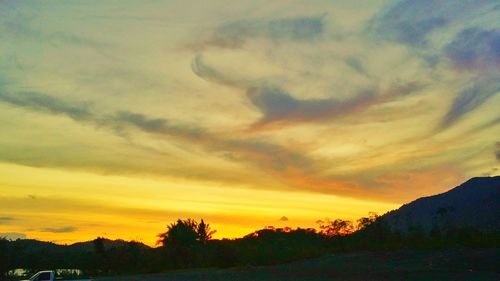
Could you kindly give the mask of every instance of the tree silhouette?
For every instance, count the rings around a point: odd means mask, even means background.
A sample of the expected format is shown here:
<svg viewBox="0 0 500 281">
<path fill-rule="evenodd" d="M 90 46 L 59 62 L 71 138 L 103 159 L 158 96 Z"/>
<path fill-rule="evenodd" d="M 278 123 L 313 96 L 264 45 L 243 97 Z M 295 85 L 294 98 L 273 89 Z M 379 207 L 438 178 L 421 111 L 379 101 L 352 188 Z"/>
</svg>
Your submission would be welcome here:
<svg viewBox="0 0 500 281">
<path fill-rule="evenodd" d="M 198 241 L 198 223 L 194 220 L 189 218 L 185 220 L 178 219 L 177 222 L 171 224 L 167 226 L 167 231 L 158 235 L 159 239 L 156 243 L 165 247 L 190 246 L 194 244 Z"/>
<path fill-rule="evenodd" d="M 215 231 L 210 229 L 209 224 L 206 224 L 203 220 L 199 223 L 192 219 L 189 218 L 184 220 L 179 219 L 174 223 L 167 226 L 167 231 L 163 233 L 158 234 L 159 239 L 158 239 L 157 244 L 161 245 L 165 251 L 168 260 L 178 267 L 183 267 L 190 266 L 203 260 L 204 254 L 203 246 L 211 239 L 213 234 Z"/>
<path fill-rule="evenodd" d="M 379 219 L 379 216 L 374 212 L 369 212 L 368 217 L 361 217 L 361 218 L 357 220 L 357 230 L 362 230 L 366 228 L 370 225 L 372 224 Z"/>
<path fill-rule="evenodd" d="M 210 225 L 206 223 L 205 223 L 203 219 L 200 220 L 202 221 L 198 224 L 197 229 L 198 239 L 202 244 L 206 244 L 208 241 L 212 239 L 212 235 L 217 232 L 215 231 L 217 230 L 211 230 Z"/>
<path fill-rule="evenodd" d="M 183 220 L 179 219 L 174 223 L 167 226 L 167 231 L 163 233 L 158 234 L 159 238 L 156 245 L 161 245 L 164 247 L 169 247 L 177 245 L 187 246 L 191 245 L 196 244 L 197 241 L 203 244 L 212 239 L 212 235 L 217 232 L 215 230 L 211 230 L 210 226 L 207 222 L 206 224 L 202 218 L 199 224 L 193 219 L 187 218 L 189 219 Z"/>
<path fill-rule="evenodd" d="M 343 236 L 351 234 L 354 230 L 353 224 L 352 222 L 348 220 L 337 219 L 333 221 L 326 220 L 328 221 L 325 223 L 320 224 L 320 227 L 322 234 L 332 237 L 333 236 Z"/>
</svg>

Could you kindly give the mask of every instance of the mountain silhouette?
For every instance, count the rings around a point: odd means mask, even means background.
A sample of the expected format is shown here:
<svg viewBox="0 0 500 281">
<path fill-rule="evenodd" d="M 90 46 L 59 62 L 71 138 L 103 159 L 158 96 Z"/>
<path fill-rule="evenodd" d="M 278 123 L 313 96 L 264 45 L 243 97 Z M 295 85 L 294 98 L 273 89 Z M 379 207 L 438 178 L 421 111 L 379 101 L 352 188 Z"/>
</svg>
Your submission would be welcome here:
<svg viewBox="0 0 500 281">
<path fill-rule="evenodd" d="M 500 176 L 493 177 L 477 177 L 469 180 L 461 185 L 441 194 L 420 198 L 382 216 L 382 219 L 386 221 L 393 230 L 398 230 L 405 232 L 413 227 L 420 227 L 423 231 L 428 232 L 437 225 L 443 225 L 455 227 L 473 227 L 478 230 L 486 232 L 498 232 L 500 229 Z"/>
<path fill-rule="evenodd" d="M 55 252 L 59 253 L 63 252 L 67 253 L 76 252 L 90 252 L 94 251 L 94 244 L 93 240 L 84 242 L 79 242 L 72 244 L 68 245 L 64 245 L 56 244 L 52 242 L 35 240 L 33 239 L 18 239 L 10 242 L 12 248 L 28 249 L 33 252 L 43 251 L 48 252 Z M 149 249 L 150 247 L 144 244 L 139 242 L 133 241 L 128 242 L 120 239 L 117 240 L 103 239 L 103 243 L 106 250 L 113 248 L 124 248 L 132 244 L 136 245 L 139 249 Z"/>
</svg>

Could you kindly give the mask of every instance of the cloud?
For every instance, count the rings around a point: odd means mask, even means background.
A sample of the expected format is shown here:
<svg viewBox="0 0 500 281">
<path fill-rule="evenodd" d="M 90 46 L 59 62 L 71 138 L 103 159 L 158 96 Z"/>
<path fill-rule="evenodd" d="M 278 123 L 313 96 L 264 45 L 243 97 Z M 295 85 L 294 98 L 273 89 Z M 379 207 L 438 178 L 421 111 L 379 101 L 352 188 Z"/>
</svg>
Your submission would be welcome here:
<svg viewBox="0 0 500 281">
<path fill-rule="evenodd" d="M 283 221 L 289 221 L 288 217 L 284 216 L 283 216 L 278 220 Z"/>
<path fill-rule="evenodd" d="M 10 224 L 11 222 L 15 220 L 15 218 L 13 217 L 7 216 L 3 216 L 1 217 L 0 218 L 0 225 Z"/>
<path fill-rule="evenodd" d="M 193 59 L 191 64 L 191 68 L 194 74 L 203 79 L 207 81 L 231 87 L 242 88 L 248 87 L 252 82 L 242 79 L 240 79 L 226 75 L 214 68 L 209 66 L 203 62 L 203 54 L 197 54 Z"/>
<path fill-rule="evenodd" d="M 318 16 L 293 17 L 270 20 L 264 19 L 243 20 L 230 22 L 222 25 L 215 29 L 208 39 L 204 42 L 207 45 L 229 48 L 238 48 L 243 46 L 248 39 L 253 38 L 265 38 L 274 41 L 306 41 L 313 40 L 319 37 L 324 33 L 325 27 L 325 19 L 324 15 L 316 15 Z"/>
<path fill-rule="evenodd" d="M 335 21 L 343 31 L 328 30 L 331 18 L 317 13 L 323 6 L 307 6 L 308 17 L 264 18 L 259 11 L 248 13 L 251 18 L 226 23 L 223 9 L 217 15 L 197 27 L 187 24 L 191 19 L 180 15 L 183 20 L 172 22 L 172 36 L 150 37 L 159 27 L 140 22 L 106 21 L 112 29 L 123 25 L 136 40 L 129 41 L 121 36 L 106 39 L 119 42 L 111 46 L 119 60 L 101 62 L 89 59 L 95 52 L 77 47 L 85 44 L 68 34 L 85 35 L 95 39 L 95 27 L 102 25 L 103 19 L 80 26 L 72 23 L 66 28 L 49 24 L 41 38 L 25 33 L 20 42 L 26 42 L 24 36 L 63 47 L 54 60 L 40 60 L 36 53 L 40 48 L 12 49 L 12 56 L 18 56 L 32 79 L 24 82 L 19 72 L 5 73 L 10 89 L 37 89 L 31 92 L 0 93 L 0 101 L 25 109 L 71 119 L 89 127 L 71 126 L 71 134 L 61 142 L 60 135 L 46 134 L 55 128 L 52 123 L 34 129 L 32 135 L 42 137 L 36 142 L 27 140 L 17 145 L 15 137 L 22 133 L 10 122 L 11 139 L 4 138 L 2 158 L 7 161 L 51 166 L 56 165 L 102 172 L 152 173 L 159 175 L 233 180 L 240 176 L 254 186 L 269 179 L 280 181 L 293 188 L 337 192 L 337 179 L 359 183 L 354 173 L 378 165 L 413 165 L 409 146 L 417 151 L 429 141 L 418 139 L 420 119 L 435 125 L 450 126 L 488 100 L 491 95 L 459 93 L 448 112 L 442 112 L 436 121 L 435 114 L 417 115 L 435 109 L 433 93 L 442 90 L 446 79 L 463 78 L 442 68 L 426 69 L 415 56 L 421 55 L 393 42 L 372 41 L 359 29 L 361 22 L 372 15 L 378 4 L 369 9 L 357 9 L 347 21 L 341 19 L 352 7 L 337 9 L 334 3 L 328 3 L 325 10 L 335 11 Z M 455 41 L 454 33 L 463 29 L 464 24 L 483 24 L 465 19 L 464 23 L 453 24 L 469 4 L 421 0 L 417 1 L 398 1 L 381 14 L 376 26 L 386 26 L 387 39 L 418 46 L 435 43 L 433 39 L 441 40 L 435 49 L 440 53 L 443 45 Z M 181 68 L 192 55 L 190 50 L 184 49 L 186 40 L 195 36 L 199 26 L 216 26 L 203 37 L 193 39 L 214 53 L 195 55 L 191 62 L 191 69 L 199 78 L 228 87 L 217 93 L 223 87 L 208 87 Z M 121 77 L 123 69 L 133 69 L 147 77 L 163 77 L 161 88 L 144 89 L 143 82 L 131 87 Z M 402 101 L 398 99 L 418 90 L 422 87 L 408 80 L 413 78 L 435 83 L 427 94 Z M 164 50 L 160 59 L 151 57 L 155 62 L 168 61 L 177 63 L 138 63 L 144 47 L 154 56 L 158 47 Z M 87 99 L 96 103 L 78 102 L 70 97 L 59 94 L 68 89 L 77 89 L 81 100 Z M 157 151 L 136 150 L 108 132 Z M 62 70 L 60 59 L 71 58 L 85 61 Z M 248 71 L 231 73 L 225 69 L 238 70 L 240 65 L 228 65 L 234 60 L 247 63 Z M 269 130 L 299 124 L 300 128 L 254 134 L 258 130 Z M 95 72 L 99 78 L 121 75 L 119 79 L 96 84 Z M 383 155 L 372 157 L 372 151 L 383 151 L 387 147 L 392 147 L 391 156 Z M 36 21 L 25 24 L 35 32 L 39 29 Z M 390 131 L 383 139 L 374 135 L 381 130 Z M 388 86 L 400 77 L 401 85 Z M 482 82 L 477 82 L 482 89 L 489 88 Z M 194 101 L 202 91 L 204 99 Z M 102 70 L 103 63 L 114 67 Z M 222 48 L 244 48 L 244 50 L 228 50 Z M 8 110 L 5 117 L 18 111 Z M 361 77 L 351 69 L 366 75 Z M 242 96 L 223 96 L 232 93 Z M 277 186 L 273 180 L 269 188 Z M 5 38 L 16 38 L 12 33 Z M 57 123 L 72 124 L 66 120 Z M 100 132 L 91 132 L 95 126 Z M 30 121 L 18 124 L 27 126 Z"/>
<path fill-rule="evenodd" d="M 4 233 L 0 233 L 0 237 L 3 237 L 9 240 L 26 239 L 27 237 L 27 235 L 23 233 L 13 232 L 2 232 Z"/>
<path fill-rule="evenodd" d="M 373 20 L 369 22 L 368 29 L 375 32 L 379 36 L 388 40 L 392 40 L 398 42 L 415 46 L 421 46 L 426 44 L 426 38 L 427 34 L 440 27 L 446 24 L 447 20 L 444 15 L 440 12 L 442 3 L 447 1 L 436 1 L 428 0 L 418 1 L 407 0 L 400 1 L 386 11 L 379 14 Z"/>
<path fill-rule="evenodd" d="M 417 1 L 411 0 L 404 0 L 398 2 L 385 11 L 383 11 L 374 17 L 368 24 L 368 30 L 374 32 L 383 38 L 405 44 L 414 47 L 426 47 L 428 44 L 428 38 L 431 33 L 454 23 L 461 22 L 468 18 L 473 17 L 490 9 L 495 9 L 495 5 L 494 1 L 485 0 L 469 1 L 439 0 L 421 0 Z"/>
<path fill-rule="evenodd" d="M 34 111 L 57 115 L 64 115 L 76 121 L 90 123 L 99 128 L 105 127 L 110 128 L 118 132 L 125 126 L 132 126 L 149 133 L 159 133 L 182 137 L 197 138 L 203 134 L 203 129 L 175 124 L 171 121 L 163 118 L 149 118 L 142 114 L 125 111 L 120 111 L 114 114 L 102 114 L 91 111 L 88 103 L 79 103 L 75 102 L 71 103 L 62 99 L 45 94 L 36 92 L 19 92 L 15 94 L 7 94 L 4 92 L 0 92 L 0 101 L 22 108 Z"/>
<path fill-rule="evenodd" d="M 207 152 L 225 155 L 225 158 L 235 162 L 251 165 L 289 188 L 302 189 L 320 192 L 348 194 L 355 186 L 342 180 L 340 181 L 323 176 L 319 172 L 323 164 L 320 160 L 310 158 L 301 151 L 293 150 L 286 147 L 268 142 L 259 138 L 244 137 L 237 137 L 212 133 L 202 128 L 179 123 L 165 118 L 148 116 L 140 113 L 121 111 L 114 113 L 101 114 L 96 110 L 83 115 L 74 114 L 74 109 L 83 108 L 78 103 L 72 104 L 54 97 L 48 98 L 43 94 L 30 92 L 34 97 L 23 98 L 21 102 L 9 96 L 0 100 L 30 110 L 51 114 L 71 116 L 73 120 L 94 126 L 99 129 L 106 129 L 118 136 L 127 138 L 127 134 L 136 129 L 153 135 L 173 137 L 181 141 L 186 145 L 197 146 Z M 149 169 L 145 172 L 160 173 L 165 174 L 164 170 Z M 21 158 L 21 164 L 31 163 Z M 212 175 L 202 175 L 209 180 Z M 114 169 L 104 165 L 103 169 Z M 44 164 L 50 160 L 44 157 Z M 43 101 L 40 103 L 33 102 L 39 100 Z M 90 160 L 98 164 L 97 160 Z M 82 166 L 87 167 L 88 163 Z"/>
<path fill-rule="evenodd" d="M 493 70 L 500 71 L 500 30 L 497 29 L 487 30 L 479 28 L 467 28 L 456 35 L 453 41 L 448 44 L 444 49 L 445 53 L 457 69 L 475 69 L 480 71 Z"/>
<path fill-rule="evenodd" d="M 75 31 L 69 32 L 61 30 L 57 31 L 50 31 L 46 28 L 41 28 L 33 21 L 36 21 L 39 13 L 39 7 L 32 7 L 29 12 L 23 9 L 12 7 L 8 10 L 7 8 L 0 10 L 0 15 L 4 20 L 0 22 L 0 27 L 4 27 L 2 31 L 13 36 L 12 38 L 28 40 L 35 44 L 46 43 L 59 46 L 65 44 L 75 46 L 92 48 L 100 51 L 102 48 L 111 46 L 107 43 L 95 40 L 94 39 L 82 36 Z M 4 10 L 9 12 L 3 13 Z"/>
<path fill-rule="evenodd" d="M 446 24 L 446 19 L 438 17 L 415 22 L 413 24 L 412 22 L 400 21 L 399 23 L 391 21 L 384 22 L 379 28 L 378 34 L 386 34 L 385 37 L 387 39 L 391 39 L 395 41 L 415 46 L 422 46 L 427 44 L 426 38 L 427 34 L 440 27 Z M 391 16 L 387 16 L 388 18 Z M 398 19 L 401 17 L 397 17 Z"/>
<path fill-rule="evenodd" d="M 248 89 L 247 94 L 253 105 L 263 114 L 262 119 L 253 124 L 253 129 L 262 129 L 274 123 L 281 124 L 300 122 L 325 122 L 340 117 L 346 116 L 364 110 L 373 105 L 387 101 L 391 99 L 404 96 L 414 92 L 422 88 L 422 85 L 415 83 L 406 83 L 408 84 L 397 85 L 387 91 L 380 93 L 377 89 L 363 91 L 358 93 L 352 97 L 343 100 L 335 98 L 315 99 L 296 99 L 280 88 L 262 87 L 256 87 Z"/>
<path fill-rule="evenodd" d="M 246 162 L 263 171 L 276 177 L 285 182 L 292 183 L 294 178 L 299 178 L 303 181 L 316 181 L 313 170 L 313 161 L 300 153 L 259 139 L 247 138 L 235 138 L 211 133 L 202 128 L 174 122 L 165 118 L 153 117 L 138 113 L 122 111 L 112 114 L 100 114 L 96 111 L 92 112 L 80 109 L 85 108 L 78 104 L 72 104 L 44 94 L 31 92 L 22 94 L 22 98 L 12 95 L 0 94 L 0 101 L 30 110 L 51 114 L 69 116 L 74 120 L 90 124 L 100 129 L 108 129 L 123 138 L 130 129 L 136 129 L 151 134 L 170 136 L 185 142 L 190 145 L 197 145 L 209 152 L 221 152 L 231 156 L 229 159 L 240 162 Z M 289 176 L 290 171 L 295 177 Z"/>
<path fill-rule="evenodd" d="M 274 88 L 264 87 L 260 88 L 256 87 L 248 89 L 247 94 L 252 103 L 264 115 L 261 119 L 253 125 L 253 128 L 262 128 L 274 123 L 306 122 L 307 121 L 322 121 L 331 119 L 335 117 L 354 112 L 371 104 L 377 99 L 376 93 L 368 92 L 362 93 L 353 98 L 343 101 L 332 98 L 322 99 L 310 99 L 300 100 L 291 96 L 280 88 Z"/>
<path fill-rule="evenodd" d="M 146 116 L 143 114 L 126 111 L 121 111 L 116 114 L 108 119 L 112 124 L 120 125 L 124 124 L 133 126 L 143 131 L 150 133 L 154 133 L 163 134 L 186 138 L 191 139 L 202 138 L 206 134 L 205 130 L 201 129 L 201 128 L 184 125 L 175 124 L 171 121 L 164 118 L 153 118 Z"/>
<path fill-rule="evenodd" d="M 81 104 L 75 105 L 55 97 L 41 93 L 35 92 L 18 92 L 15 94 L 8 94 L 4 91 L 0 91 L 0 101 L 1 101 L 20 107 L 52 114 L 61 114 L 66 115 L 75 120 L 84 120 L 93 118 L 88 104 Z"/>
<path fill-rule="evenodd" d="M 154 118 L 141 114 L 122 111 L 113 118 L 109 119 L 112 123 L 121 126 L 130 126 L 148 133 L 172 136 L 196 145 L 201 145 L 206 151 L 226 152 L 231 154 L 233 160 L 250 162 L 260 168 L 275 171 L 280 171 L 285 170 L 291 167 L 301 167 L 306 170 L 311 166 L 311 161 L 298 153 L 288 150 L 284 147 L 256 139 L 247 138 L 243 139 L 228 138 L 210 133 L 203 129 L 184 125 L 175 125 L 169 120 L 162 118 Z"/>
<path fill-rule="evenodd" d="M 474 110 L 486 102 L 491 97 L 500 91 L 500 81 L 496 76 L 491 78 L 485 78 L 477 79 L 473 84 L 473 85 L 461 91 L 456 97 L 447 113 L 443 118 L 440 124 L 439 128 L 442 129 L 446 128 L 456 123 L 461 117 Z"/>
<path fill-rule="evenodd" d="M 369 73 L 364 66 L 361 60 L 355 57 L 350 57 L 346 60 L 346 64 L 359 73 L 367 77 L 370 77 Z"/>
<path fill-rule="evenodd" d="M 216 83 L 227 86 L 239 88 L 245 90 L 248 98 L 251 102 L 263 115 L 261 119 L 252 125 L 252 129 L 261 129 L 270 127 L 270 125 L 280 124 L 280 125 L 298 122 L 322 122 L 330 120 L 336 117 L 343 116 L 365 109 L 374 104 L 386 101 L 390 99 L 404 96 L 421 89 L 423 85 L 415 82 L 401 83 L 396 84 L 390 89 L 383 93 L 379 93 L 377 89 L 368 90 L 357 93 L 353 97 L 342 100 L 337 98 L 311 99 L 299 99 L 294 97 L 278 86 L 268 86 L 270 83 L 263 81 L 253 81 L 235 78 L 205 64 L 199 54 L 193 59 L 192 66 L 193 72 L 201 78 Z"/>
<path fill-rule="evenodd" d="M 77 229 L 76 227 L 68 226 L 64 227 L 54 228 L 44 228 L 38 229 L 36 230 L 42 232 L 55 233 L 71 233 L 76 231 Z"/>
</svg>

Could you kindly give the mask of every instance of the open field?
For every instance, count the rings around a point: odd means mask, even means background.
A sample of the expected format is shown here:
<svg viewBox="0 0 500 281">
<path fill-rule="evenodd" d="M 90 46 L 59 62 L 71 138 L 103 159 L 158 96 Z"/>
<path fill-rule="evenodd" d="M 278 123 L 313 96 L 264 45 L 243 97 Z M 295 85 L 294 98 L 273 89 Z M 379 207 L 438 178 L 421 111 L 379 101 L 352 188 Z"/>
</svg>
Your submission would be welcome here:
<svg viewBox="0 0 500 281">
<path fill-rule="evenodd" d="M 260 267 L 250 267 L 219 270 L 203 270 L 175 272 L 160 274 L 115 277 L 111 278 L 99 278 L 98 281 L 182 281 L 186 280 L 209 281 L 237 281 L 261 280 L 265 281 L 304 280 L 318 281 L 329 280 L 475 280 L 500 280 L 500 249 L 454 249 L 450 250 L 432 250 L 368 253 L 351 253 L 325 256 L 320 258 L 301 261 L 283 265 Z"/>
</svg>

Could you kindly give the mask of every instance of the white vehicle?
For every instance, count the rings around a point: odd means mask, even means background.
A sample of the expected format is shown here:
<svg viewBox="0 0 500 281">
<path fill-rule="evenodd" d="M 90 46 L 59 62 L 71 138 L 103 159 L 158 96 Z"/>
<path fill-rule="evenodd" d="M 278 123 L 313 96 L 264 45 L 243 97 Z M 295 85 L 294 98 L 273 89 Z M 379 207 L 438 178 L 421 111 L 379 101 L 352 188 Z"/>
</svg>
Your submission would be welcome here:
<svg viewBox="0 0 500 281">
<path fill-rule="evenodd" d="M 70 281 L 92 281 L 91 279 L 87 279 L 69 280 L 63 279 L 59 277 L 56 277 L 56 275 L 55 271 L 40 271 L 27 280 L 22 280 L 25 281 L 55 281 L 59 280 Z"/>
</svg>

